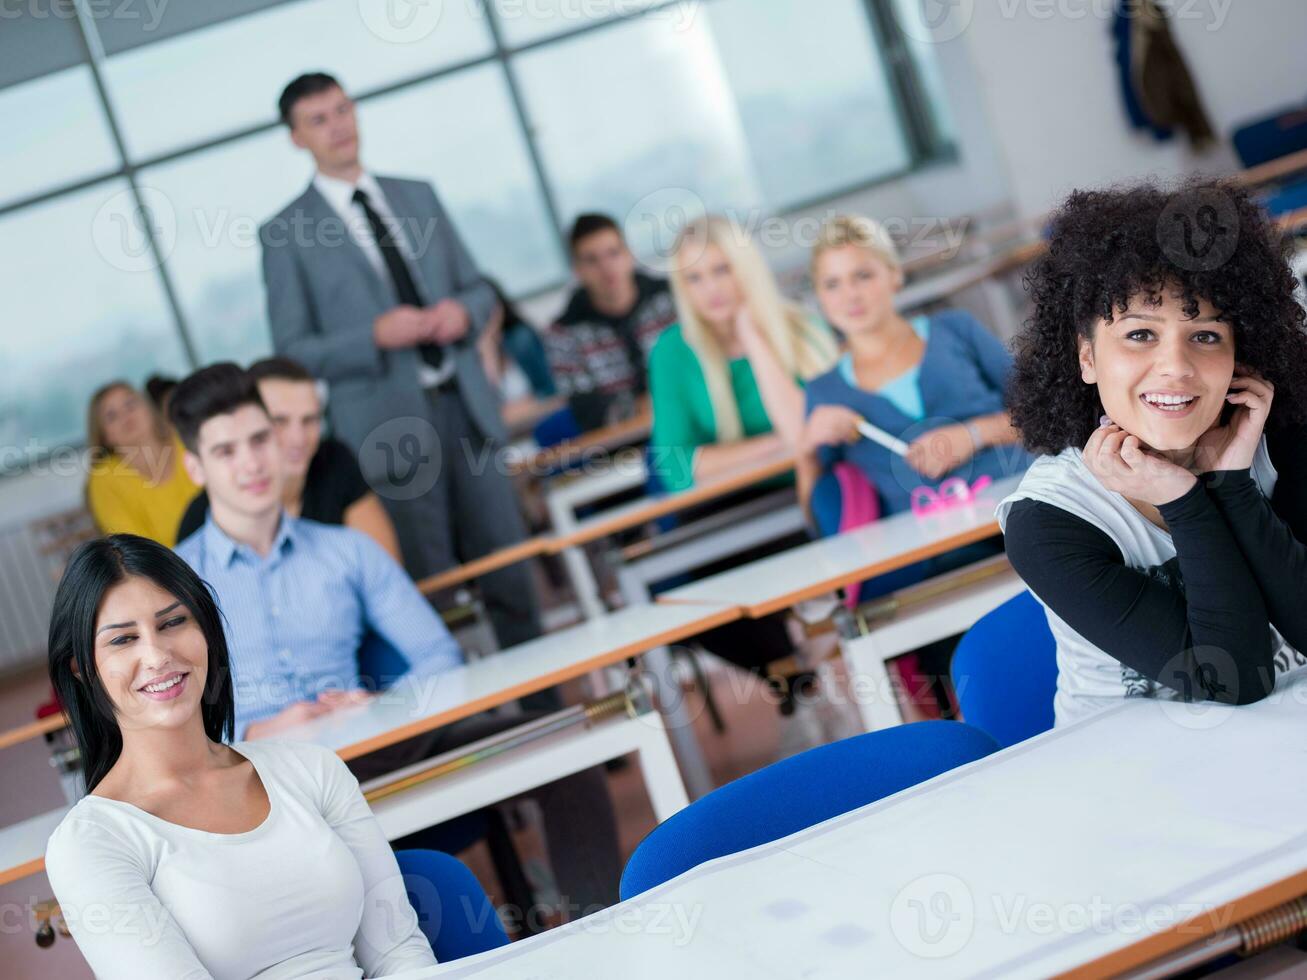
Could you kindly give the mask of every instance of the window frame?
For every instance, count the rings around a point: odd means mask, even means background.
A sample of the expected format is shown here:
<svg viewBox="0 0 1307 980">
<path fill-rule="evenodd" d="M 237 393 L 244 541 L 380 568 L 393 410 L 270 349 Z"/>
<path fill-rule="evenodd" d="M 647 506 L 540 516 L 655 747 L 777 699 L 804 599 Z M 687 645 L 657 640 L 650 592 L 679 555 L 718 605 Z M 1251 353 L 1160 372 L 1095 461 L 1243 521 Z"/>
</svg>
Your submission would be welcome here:
<svg viewBox="0 0 1307 980">
<path fill-rule="evenodd" d="M 910 156 L 905 168 L 832 189 L 813 199 L 786 204 L 783 214 L 797 211 L 899 179 L 924 167 L 956 159 L 956 148 L 941 132 L 914 57 L 893 10 L 894 0 L 862 0 L 873 43 L 873 52 L 890 88 L 892 105 Z M 523 136 L 535 186 L 555 231 L 554 239 L 562 269 L 568 269 L 567 232 L 510 62 L 517 56 L 673 8 L 684 0 L 663 0 L 636 11 L 621 13 L 516 45 L 508 44 L 495 0 L 481 0 L 492 45 L 490 52 L 350 94 L 355 101 L 362 102 L 428 83 L 479 66 L 495 64 L 504 79 L 516 125 Z M 106 55 L 88 0 L 71 0 L 83 52 L 119 161 L 117 169 L 99 172 L 0 205 L 0 218 L 115 179 L 126 180 L 138 208 L 146 211 L 139 172 L 282 127 L 277 118 L 225 132 L 166 152 L 134 158 L 129 151 L 102 69 Z M 167 260 L 154 236 L 147 231 L 155 267 L 184 356 L 192 368 L 199 366 L 198 349 Z M 528 300 L 566 286 L 566 277 L 513 299 Z M 52 446 L 50 453 L 34 456 L 28 465 L 64 448 Z M 241 12 L 237 17 L 254 16 L 263 8 Z M 0 477 L 24 469 L 21 465 L 0 473 Z"/>
</svg>

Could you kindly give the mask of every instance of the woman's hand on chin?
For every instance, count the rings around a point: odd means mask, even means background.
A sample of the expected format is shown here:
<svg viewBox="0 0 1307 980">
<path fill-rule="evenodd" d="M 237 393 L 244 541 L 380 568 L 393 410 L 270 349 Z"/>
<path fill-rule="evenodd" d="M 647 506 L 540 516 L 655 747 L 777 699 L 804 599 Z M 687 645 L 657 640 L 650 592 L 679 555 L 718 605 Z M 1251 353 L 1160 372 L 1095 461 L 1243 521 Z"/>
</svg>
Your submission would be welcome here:
<svg viewBox="0 0 1307 980">
<path fill-rule="evenodd" d="M 1098 429 L 1091 436 L 1083 451 L 1083 461 L 1103 486 L 1128 498 L 1157 506 L 1179 499 L 1195 485 L 1197 479 L 1190 471 L 1146 449 L 1135 436 L 1113 424 Z"/>
<path fill-rule="evenodd" d="M 1274 396 L 1274 386 L 1251 371 L 1237 371 L 1225 400 L 1235 406 L 1228 424 L 1210 429 L 1200 437 L 1196 446 L 1195 463 L 1200 472 L 1231 471 L 1250 468 L 1262 435 Z"/>
</svg>

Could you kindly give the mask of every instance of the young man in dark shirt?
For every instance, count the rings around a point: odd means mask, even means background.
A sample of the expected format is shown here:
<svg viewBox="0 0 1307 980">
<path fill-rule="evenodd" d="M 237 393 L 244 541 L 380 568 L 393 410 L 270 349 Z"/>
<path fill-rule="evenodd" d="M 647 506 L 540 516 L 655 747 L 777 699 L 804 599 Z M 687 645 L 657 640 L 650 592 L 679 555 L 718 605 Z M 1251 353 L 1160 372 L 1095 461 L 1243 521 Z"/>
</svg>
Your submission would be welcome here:
<svg viewBox="0 0 1307 980">
<path fill-rule="evenodd" d="M 353 453 L 340 441 L 322 435 L 323 408 L 315 380 L 300 363 L 284 357 L 271 357 L 255 363 L 248 369 L 272 418 L 285 468 L 283 501 L 288 513 L 323 523 L 350 526 L 370 536 L 397 561 L 401 561 L 395 529 L 380 501 L 366 481 Z M 201 491 L 187 508 L 178 531 L 179 543 L 203 525 L 209 506 L 207 492 Z"/>
<path fill-rule="evenodd" d="M 606 215 L 584 214 L 576 219 L 569 236 L 573 271 L 580 283 L 559 319 L 545 333 L 545 346 L 559 393 L 566 396 L 580 429 L 589 431 L 633 414 L 637 400 L 647 393 L 647 356 L 659 334 L 677 318 L 667 281 L 637 271 L 634 258 L 617 224 Z"/>
</svg>

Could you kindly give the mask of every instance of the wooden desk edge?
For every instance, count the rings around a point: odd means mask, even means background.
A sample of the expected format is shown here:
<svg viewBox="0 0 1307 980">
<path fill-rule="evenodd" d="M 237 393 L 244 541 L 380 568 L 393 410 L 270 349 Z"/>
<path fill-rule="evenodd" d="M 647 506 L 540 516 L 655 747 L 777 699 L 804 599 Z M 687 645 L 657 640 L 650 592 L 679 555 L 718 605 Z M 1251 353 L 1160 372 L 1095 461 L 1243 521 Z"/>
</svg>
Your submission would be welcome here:
<svg viewBox="0 0 1307 980">
<path fill-rule="evenodd" d="M 30 876 L 43 872 L 45 867 L 43 856 L 12 868 L 0 870 L 0 887 Z"/>
<path fill-rule="evenodd" d="M 980 541 L 999 534 L 1001 530 L 996 520 L 987 524 L 876 563 L 851 574 L 826 578 L 780 597 L 742 607 L 746 617 L 756 619 L 790 608 L 797 603 L 826 594 L 837 588 L 890 572 L 962 546 Z M 709 597 L 693 598 L 681 598 L 657 596 L 655 602 L 671 605 L 700 605 L 721 604 L 724 600 Z"/>
<path fill-rule="evenodd" d="M 1199 914 L 1158 933 L 1146 937 L 1124 948 L 1104 955 L 1088 963 L 1059 975 L 1067 980 L 1115 976 L 1127 971 L 1144 966 L 1164 956 L 1209 938 L 1229 927 L 1307 894 L 1307 868 L 1287 878 L 1260 888 L 1246 896 Z"/>
<path fill-rule="evenodd" d="M 673 643 L 740 618 L 743 612 L 739 606 L 716 603 L 720 608 L 692 623 L 674 627 L 583 661 L 579 661 L 492 695 L 471 700 L 439 714 L 416 720 L 384 734 L 339 748 L 336 754 L 348 761 L 489 709 L 574 679 L 601 668 L 644 653 L 653 648 Z"/>
<path fill-rule="evenodd" d="M 607 519 L 551 539 L 549 545 L 550 553 L 559 553 L 569 548 L 585 544 L 680 510 L 700 504 L 791 472 L 795 469 L 796 462 L 793 457 L 786 457 L 725 478 L 652 500 L 644 508 Z"/>
<path fill-rule="evenodd" d="M 553 469 L 571 455 L 583 455 L 589 450 L 614 448 L 647 437 L 652 428 L 652 411 L 646 411 L 627 420 L 583 434 L 577 438 L 538 451 L 531 456 L 510 466 L 510 474 L 529 473 L 534 469 Z"/>
<path fill-rule="evenodd" d="M 61 730 L 68 726 L 68 720 L 66 715 L 60 712 L 4 732 L 0 734 L 0 749 L 5 749 L 46 734 Z"/>
<path fill-rule="evenodd" d="M 551 552 L 552 539 L 543 535 L 539 535 L 512 546 L 496 551 L 464 564 L 419 580 L 415 585 L 425 596 L 500 569 L 512 564 Z"/>
</svg>

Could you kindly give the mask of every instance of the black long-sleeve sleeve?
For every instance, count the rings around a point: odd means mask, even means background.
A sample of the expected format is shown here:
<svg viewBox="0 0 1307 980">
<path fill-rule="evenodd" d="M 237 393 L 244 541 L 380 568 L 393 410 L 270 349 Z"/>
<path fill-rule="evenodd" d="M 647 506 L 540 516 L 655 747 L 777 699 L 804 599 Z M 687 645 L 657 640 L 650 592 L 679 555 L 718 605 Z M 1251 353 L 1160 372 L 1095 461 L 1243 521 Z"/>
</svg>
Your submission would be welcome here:
<svg viewBox="0 0 1307 980">
<path fill-rule="evenodd" d="M 1292 647 L 1307 654 L 1307 459 L 1307 431 L 1301 428 L 1283 430 L 1270 439 L 1271 458 L 1279 474 L 1273 496 L 1269 501 L 1261 492 L 1248 470 L 1211 473 L 1205 479 L 1211 496 L 1232 533 L 1264 599 L 1271 623 Z"/>
<path fill-rule="evenodd" d="M 1201 481 L 1182 497 L 1159 508 L 1175 543 L 1180 582 L 1163 568 L 1144 570 L 1128 567 L 1119 548 L 1108 535 L 1087 522 L 1051 504 L 1027 500 L 1016 502 L 1008 517 L 1005 536 L 1009 560 L 1031 589 L 1062 619 L 1088 641 L 1142 675 L 1179 692 L 1186 700 L 1212 700 L 1242 705 L 1269 695 L 1274 685 L 1273 651 L 1266 604 L 1240 547 Z"/>
</svg>

